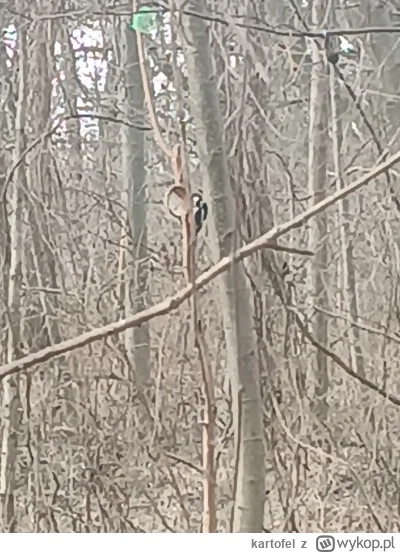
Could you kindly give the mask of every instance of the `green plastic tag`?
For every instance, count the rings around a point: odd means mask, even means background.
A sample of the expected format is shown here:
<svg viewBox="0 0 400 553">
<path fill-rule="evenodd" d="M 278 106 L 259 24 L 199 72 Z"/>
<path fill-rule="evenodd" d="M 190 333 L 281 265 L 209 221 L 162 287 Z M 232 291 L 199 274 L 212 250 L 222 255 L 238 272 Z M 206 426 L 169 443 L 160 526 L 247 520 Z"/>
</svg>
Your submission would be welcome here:
<svg viewBox="0 0 400 553">
<path fill-rule="evenodd" d="M 154 13 L 154 8 L 143 6 L 137 13 L 133 15 L 130 26 L 135 31 L 148 34 L 149 33 L 156 28 L 156 13 Z M 152 13 L 145 13 L 149 11 L 152 11 Z"/>
</svg>

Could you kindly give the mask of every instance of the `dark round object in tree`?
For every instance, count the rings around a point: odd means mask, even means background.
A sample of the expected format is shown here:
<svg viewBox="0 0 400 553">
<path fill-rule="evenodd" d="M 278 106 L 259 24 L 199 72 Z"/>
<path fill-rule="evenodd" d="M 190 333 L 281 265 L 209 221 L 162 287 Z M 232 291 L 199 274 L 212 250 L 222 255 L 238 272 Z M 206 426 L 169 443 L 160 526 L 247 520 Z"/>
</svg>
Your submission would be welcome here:
<svg viewBox="0 0 400 553">
<path fill-rule="evenodd" d="M 331 52 L 327 57 L 328 62 L 334 65 L 338 62 L 339 58 L 339 52 Z"/>
</svg>

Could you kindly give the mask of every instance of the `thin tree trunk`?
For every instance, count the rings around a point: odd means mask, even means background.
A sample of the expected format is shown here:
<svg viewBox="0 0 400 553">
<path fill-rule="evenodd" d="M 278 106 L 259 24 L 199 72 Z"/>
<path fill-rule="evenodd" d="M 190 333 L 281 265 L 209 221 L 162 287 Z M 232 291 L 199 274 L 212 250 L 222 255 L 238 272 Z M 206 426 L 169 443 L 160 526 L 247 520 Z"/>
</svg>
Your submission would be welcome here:
<svg viewBox="0 0 400 553">
<path fill-rule="evenodd" d="M 0 112 L 0 265 L 1 269 L 0 274 L 0 363 L 6 363 L 6 346 L 7 338 L 4 331 L 7 321 L 6 307 L 8 295 L 9 282 L 8 282 L 10 263 L 10 249 L 8 241 L 9 237 L 8 223 L 8 207 L 6 202 L 1 201 L 7 184 L 7 173 L 12 164 L 12 154 L 7 147 L 7 139 L 14 130 L 15 126 L 15 107 L 17 103 L 17 95 L 10 82 L 16 72 L 18 65 L 18 61 L 14 57 L 12 67 L 7 66 L 9 60 L 5 43 L 1 41 L 0 46 L 0 74 L 4 76 L 0 85 L 0 104 L 3 108 Z M 3 30 L 5 26 L 2 13 L 0 11 L 0 25 Z"/>
<path fill-rule="evenodd" d="M 251 298 L 242 263 L 238 263 L 220 280 L 222 311 L 233 400 L 238 459 L 237 464 L 236 492 L 233 521 L 233 532 L 262 532 L 264 505 L 264 454 L 258 356 L 255 333 L 253 327 L 253 312 Z M 207 195 L 211 195 L 213 217 L 210 221 L 211 241 L 215 257 L 230 255 L 235 245 L 235 202 L 233 197 L 223 136 L 223 125 L 210 46 L 209 30 L 204 21 L 199 18 L 185 17 L 183 21 L 184 28 L 183 37 L 193 117 L 195 124 L 203 187 Z M 194 11 L 201 12 L 204 4 L 197 0 L 190 3 Z"/>
<path fill-rule="evenodd" d="M 23 201 L 22 190 L 26 185 L 24 164 L 21 163 L 15 173 L 11 188 L 9 210 L 9 233 L 8 242 L 10 251 L 6 258 L 9 262 L 8 271 L 7 325 L 6 352 L 8 364 L 17 356 L 20 345 L 20 287 L 22 276 L 22 251 L 23 247 L 22 234 Z M 3 532 L 13 532 L 16 526 L 15 511 L 15 477 L 20 419 L 19 375 L 7 377 L 3 381 L 3 423 L 1 449 L 0 476 L 1 518 Z M 26 84 L 26 36 L 20 29 L 19 42 L 19 86 L 16 110 L 14 163 L 19 161 L 25 148 L 26 102 L 27 97 Z"/>
<path fill-rule="evenodd" d="M 129 233 L 132 239 L 130 252 L 134 262 L 128 265 L 129 269 L 126 280 L 127 288 L 125 292 L 126 308 L 127 313 L 136 313 L 146 308 L 148 303 L 148 277 L 147 266 L 144 262 L 147 255 L 147 191 L 145 182 L 146 176 L 144 154 L 144 136 L 142 131 L 125 126 L 122 129 L 122 160 L 124 187 L 126 192 L 128 215 L 128 223 Z M 122 30 L 124 41 L 124 47 L 122 53 L 122 61 L 125 81 L 127 118 L 134 118 L 139 113 L 144 111 L 144 92 L 138 56 L 136 34 L 124 23 Z M 138 327 L 127 331 L 125 344 L 128 355 L 132 360 L 135 373 L 135 380 L 140 387 L 149 379 L 150 340 L 149 325 L 146 323 Z"/>
<path fill-rule="evenodd" d="M 310 91 L 309 153 L 308 166 L 310 194 L 312 204 L 316 204 L 324 199 L 327 193 L 327 160 L 329 84 L 328 73 L 325 56 L 320 43 L 312 40 L 312 69 Z M 312 219 L 310 223 L 309 248 L 316 253 L 312 263 L 310 286 L 310 297 L 314 306 L 327 308 L 329 299 L 328 290 L 329 285 L 328 276 L 328 231 L 327 216 L 325 212 Z M 312 378 L 315 382 L 315 406 L 319 416 L 323 419 L 326 417 L 326 396 L 329 384 L 328 371 L 328 360 L 324 353 L 317 351 L 315 355 L 316 364 L 313 368 Z M 313 315 L 314 334 L 319 343 L 326 345 L 328 340 L 328 323 L 325 315 L 318 311 Z M 325 16 L 327 4 L 326 0 L 314 0 L 312 7 L 312 21 L 315 26 L 321 25 Z"/>
<path fill-rule="evenodd" d="M 339 285 L 340 303 L 344 308 L 346 313 L 350 314 L 351 320 L 358 322 L 358 302 L 356 284 L 356 276 L 353 253 L 353 239 L 351 235 L 349 220 L 351 201 L 358 207 L 358 198 L 346 198 L 338 203 L 338 221 L 340 232 L 341 258 L 341 270 L 339 276 Z M 342 171 L 342 157 L 343 135 L 342 122 L 344 118 L 346 106 L 341 98 L 339 84 L 334 70 L 330 70 L 330 89 L 333 147 L 333 156 L 335 175 L 337 182 L 337 191 L 345 186 Z M 360 340 L 360 332 L 357 326 L 353 326 L 349 331 L 348 335 L 350 339 L 350 365 L 358 374 L 365 376 Z M 335 8 L 335 0 L 331 0 L 332 28 L 336 25 Z"/>
<path fill-rule="evenodd" d="M 59 311 L 57 295 L 46 294 L 43 290 L 47 288 L 55 289 L 59 287 L 59 275 L 55 253 L 56 247 L 54 239 L 54 222 L 49 214 L 57 211 L 59 198 L 52 177 L 52 158 L 48 147 L 33 151 L 27 157 L 29 168 L 27 172 L 27 187 L 31 199 L 27 211 L 29 224 L 25 232 L 32 242 L 32 246 L 24 250 L 26 270 L 26 286 L 38 287 L 39 293 L 25 305 L 31 316 L 25 324 L 24 331 L 30 347 L 41 348 L 53 345 L 62 340 L 57 318 L 51 315 Z M 34 23 L 30 30 L 28 89 L 28 114 L 30 131 L 29 141 L 46 133 L 51 116 L 54 65 L 55 22 L 50 20 L 42 20 Z M 36 375 L 27 375 L 26 393 L 22 397 L 26 408 L 28 431 L 28 447 L 34 459 L 33 496 L 34 528 L 49 531 L 49 519 L 41 517 L 40 507 L 42 490 L 46 483 L 44 475 L 38 471 L 43 462 L 41 446 L 45 438 L 43 431 L 44 425 L 35 418 L 35 410 L 28 412 L 38 389 L 46 398 L 46 392 L 55 380 L 53 375 L 45 377 L 40 370 Z M 51 13 L 57 6 L 57 2 L 53 2 L 51 7 L 45 0 L 36 3 L 40 13 Z M 60 358 L 57 371 L 58 375 L 63 362 Z"/>
</svg>

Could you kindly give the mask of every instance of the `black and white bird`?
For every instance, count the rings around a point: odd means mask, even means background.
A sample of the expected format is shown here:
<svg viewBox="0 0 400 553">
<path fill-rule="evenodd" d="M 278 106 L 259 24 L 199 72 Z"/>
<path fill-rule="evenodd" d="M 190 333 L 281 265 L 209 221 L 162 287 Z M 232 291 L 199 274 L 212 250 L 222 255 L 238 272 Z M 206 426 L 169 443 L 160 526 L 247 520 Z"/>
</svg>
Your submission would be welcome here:
<svg viewBox="0 0 400 553">
<path fill-rule="evenodd" d="M 194 219 L 196 227 L 196 235 L 199 233 L 204 223 L 207 218 L 208 212 L 208 207 L 207 203 L 203 201 L 203 196 L 199 193 L 192 194 L 193 206 L 193 211 Z"/>
</svg>

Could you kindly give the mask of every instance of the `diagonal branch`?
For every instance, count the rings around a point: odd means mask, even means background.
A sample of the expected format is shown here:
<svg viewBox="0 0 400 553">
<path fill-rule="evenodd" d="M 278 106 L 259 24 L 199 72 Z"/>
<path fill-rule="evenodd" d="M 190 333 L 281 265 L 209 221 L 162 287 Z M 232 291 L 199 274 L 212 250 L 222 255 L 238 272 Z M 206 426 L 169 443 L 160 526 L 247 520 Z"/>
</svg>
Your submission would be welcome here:
<svg viewBox="0 0 400 553">
<path fill-rule="evenodd" d="M 175 294 L 157 305 L 124 319 L 93 330 L 21 358 L 6 365 L 0 366 L 0 379 L 12 374 L 22 371 L 85 346 L 101 339 L 124 332 L 128 329 L 142 324 L 159 316 L 167 314 L 176 309 L 193 294 L 193 286 L 190 284 Z M 196 290 L 201 289 L 230 267 L 232 263 L 244 259 L 265 248 L 276 250 L 276 245 L 271 242 L 293 230 L 301 226 L 313 217 L 364 186 L 400 161 L 400 150 L 351 184 L 320 202 L 288 222 L 273 228 L 263 235 L 239 249 L 232 256 L 224 258 L 196 279 Z"/>
<path fill-rule="evenodd" d="M 358 381 L 370 389 L 378 393 L 382 397 L 388 400 L 393 404 L 400 407 L 400 397 L 392 394 L 372 382 L 363 376 L 354 371 L 332 350 L 326 347 L 317 340 L 314 337 L 309 331 L 306 326 L 302 321 L 302 319 L 298 311 L 292 307 L 287 308 L 294 313 L 296 318 L 296 321 L 302 333 L 310 342 L 315 348 L 323 353 L 328 357 L 329 357 L 350 376 Z"/>
</svg>

